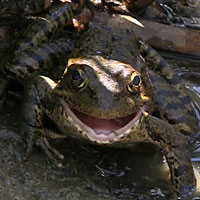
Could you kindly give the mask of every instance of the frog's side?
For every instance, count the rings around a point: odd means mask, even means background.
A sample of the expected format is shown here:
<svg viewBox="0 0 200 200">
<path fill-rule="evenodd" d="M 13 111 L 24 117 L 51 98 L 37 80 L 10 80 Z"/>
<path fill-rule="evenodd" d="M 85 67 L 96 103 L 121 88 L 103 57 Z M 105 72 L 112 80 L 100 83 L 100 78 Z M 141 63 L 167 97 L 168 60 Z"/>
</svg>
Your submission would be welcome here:
<svg viewBox="0 0 200 200">
<path fill-rule="evenodd" d="M 188 142 L 185 135 L 190 136 L 196 132 L 197 122 L 189 97 L 186 95 L 179 76 L 173 72 L 171 68 L 155 51 L 141 41 L 136 39 L 134 33 L 126 29 L 114 28 L 102 23 L 90 22 L 88 30 L 81 35 L 73 52 L 61 80 L 56 83 L 47 77 L 41 76 L 33 78 L 30 82 L 25 92 L 21 124 L 22 133 L 26 136 L 27 148 L 27 156 L 31 151 L 33 145 L 36 141 L 50 158 L 56 165 L 61 166 L 57 158 L 64 159 L 63 155 L 53 148 L 48 142 L 47 138 L 64 138 L 70 136 L 82 140 L 98 144 L 105 144 L 115 146 L 131 147 L 141 142 L 153 143 L 161 149 L 166 157 L 170 170 L 171 176 L 171 180 L 176 191 L 183 196 L 186 196 L 194 190 L 196 184 L 189 154 L 187 147 Z M 42 127 L 42 119 L 45 114 L 54 122 L 61 133 L 46 132 Z M 145 57 L 145 63 L 141 56 Z"/>
</svg>

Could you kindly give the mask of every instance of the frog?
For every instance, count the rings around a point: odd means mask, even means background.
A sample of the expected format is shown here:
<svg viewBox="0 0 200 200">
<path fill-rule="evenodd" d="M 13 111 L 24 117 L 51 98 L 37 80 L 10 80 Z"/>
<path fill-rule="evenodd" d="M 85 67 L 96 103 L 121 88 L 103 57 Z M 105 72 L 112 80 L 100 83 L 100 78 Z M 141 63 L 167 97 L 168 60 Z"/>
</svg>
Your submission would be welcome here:
<svg viewBox="0 0 200 200">
<path fill-rule="evenodd" d="M 132 148 L 142 143 L 150 143 L 158 147 L 163 153 L 166 158 L 169 168 L 173 188 L 182 198 L 192 194 L 195 190 L 196 182 L 188 148 L 189 142 L 189 138 L 193 137 L 197 130 L 197 118 L 191 101 L 185 90 L 182 79 L 164 59 L 152 48 L 147 43 L 136 37 L 134 32 L 128 29 L 110 25 L 108 20 L 115 20 L 115 16 L 111 16 L 104 20 L 92 20 L 78 38 L 72 51 L 69 56 L 64 73 L 58 82 L 56 82 L 46 76 L 38 75 L 32 77 L 28 82 L 24 94 L 20 130 L 27 145 L 25 158 L 29 157 L 33 147 L 36 144 L 41 147 L 47 156 L 56 166 L 61 167 L 64 156 L 48 142 L 52 139 L 64 139 L 70 137 L 80 141 L 84 141 L 92 144 L 110 146 L 115 148 L 119 147 Z M 55 132 L 44 129 L 42 124 L 44 116 L 49 118 L 59 131 Z"/>
<path fill-rule="evenodd" d="M 193 136 L 197 129 L 197 119 L 190 99 L 185 91 L 181 78 L 159 54 L 146 43 L 136 37 L 134 32 L 126 28 L 122 28 L 123 18 L 120 25 L 112 26 L 108 23 L 112 20 L 118 22 L 116 16 L 108 16 L 105 21 L 100 18 L 91 20 L 86 28 L 78 37 L 72 49 L 64 62 L 66 66 L 60 78 L 56 81 L 47 76 L 40 74 L 40 69 L 45 63 L 57 66 L 55 62 L 49 62 L 54 57 L 59 58 L 60 53 L 52 50 L 52 55 L 41 54 L 44 44 L 44 50 L 50 37 L 41 37 L 46 36 L 41 25 L 36 25 L 34 29 L 38 36 L 34 40 L 24 36 L 20 43 L 16 44 L 13 52 L 15 59 L 20 57 L 18 64 L 11 62 L 6 62 L 3 75 L 9 79 L 22 79 L 26 84 L 21 109 L 20 132 L 26 145 L 25 159 L 29 157 L 35 144 L 42 148 L 48 159 L 58 167 L 62 167 L 63 155 L 48 142 L 52 139 L 64 139 L 70 137 L 93 144 L 114 147 L 133 148 L 141 143 L 150 143 L 158 147 L 163 153 L 166 158 L 170 171 L 173 188 L 180 196 L 184 197 L 193 193 L 196 183 L 188 149 L 189 138 Z M 43 117 L 48 117 L 55 125 L 58 131 L 43 129 Z M 52 20 L 53 27 L 59 27 L 57 22 Z M 67 53 L 64 45 L 60 52 Z M 25 54 L 28 62 L 22 62 Z M 55 16 L 57 12 L 51 11 L 52 16 Z M 44 25 L 44 30 L 53 30 L 46 28 Z M 58 16 L 58 21 L 63 18 Z"/>
</svg>

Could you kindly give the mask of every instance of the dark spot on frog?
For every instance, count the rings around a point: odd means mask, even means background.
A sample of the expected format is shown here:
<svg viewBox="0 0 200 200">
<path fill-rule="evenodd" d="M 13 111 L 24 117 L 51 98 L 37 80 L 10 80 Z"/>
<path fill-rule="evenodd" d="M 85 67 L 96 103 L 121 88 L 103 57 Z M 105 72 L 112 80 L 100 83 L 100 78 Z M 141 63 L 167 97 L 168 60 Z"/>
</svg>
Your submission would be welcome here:
<svg viewBox="0 0 200 200">
<path fill-rule="evenodd" d="M 174 103 L 169 103 L 166 107 L 166 109 L 171 109 L 175 111 L 176 111 L 180 109 L 184 109 L 184 105 L 178 102 Z M 184 121 L 184 120 L 183 119 L 183 121 Z"/>
<path fill-rule="evenodd" d="M 188 169 L 188 167 L 183 165 L 184 166 L 179 166 L 179 167 L 174 169 L 174 175 L 177 177 L 181 176 L 179 175 L 183 173 L 182 172 Z"/>
<path fill-rule="evenodd" d="M 191 101 L 189 97 L 187 96 L 183 96 L 185 97 L 180 97 L 180 101 L 181 100 L 183 104 L 189 104 Z"/>
<path fill-rule="evenodd" d="M 29 73 L 33 73 L 35 71 L 32 66 L 25 64 L 25 66 L 26 66 Z"/>
<path fill-rule="evenodd" d="M 33 47 L 31 46 L 34 46 L 34 44 L 31 37 L 27 36 L 24 38 L 24 42 L 26 42 L 29 46 Z"/>
<path fill-rule="evenodd" d="M 41 67 L 42 69 L 44 65 L 44 61 L 42 57 L 39 53 L 34 52 L 31 56 L 33 60 L 34 60 L 39 63 L 39 64 Z"/>
<path fill-rule="evenodd" d="M 175 90 L 174 91 L 168 90 L 166 89 L 168 88 L 161 90 L 160 89 L 157 93 L 157 95 L 163 97 L 171 97 L 169 96 L 174 97 L 178 97 L 180 94 L 180 92 Z"/>
<path fill-rule="evenodd" d="M 152 114 L 154 116 L 158 118 L 161 118 L 161 115 L 159 110 L 157 109 L 155 109 Z"/>
<path fill-rule="evenodd" d="M 151 135 L 151 138 L 156 142 L 162 142 L 163 140 L 161 136 L 155 132 L 153 131 L 149 131 L 149 135 Z M 149 127 L 150 129 L 150 126 Z"/>
<path fill-rule="evenodd" d="M 178 74 L 174 74 L 171 80 L 169 81 L 173 84 L 177 84 L 180 83 L 181 78 L 180 77 Z"/>
<path fill-rule="evenodd" d="M 10 71 L 9 69 L 5 69 L 5 74 L 6 72 L 7 76 L 11 76 L 11 77 L 15 76 L 15 72 Z"/>
<path fill-rule="evenodd" d="M 48 55 L 49 55 L 50 58 L 53 65 L 51 66 L 55 66 L 55 67 L 59 65 L 60 62 L 58 57 L 55 55 L 53 54 L 55 53 L 52 53 L 51 49 L 47 47 L 43 49 L 44 52 Z"/>
</svg>

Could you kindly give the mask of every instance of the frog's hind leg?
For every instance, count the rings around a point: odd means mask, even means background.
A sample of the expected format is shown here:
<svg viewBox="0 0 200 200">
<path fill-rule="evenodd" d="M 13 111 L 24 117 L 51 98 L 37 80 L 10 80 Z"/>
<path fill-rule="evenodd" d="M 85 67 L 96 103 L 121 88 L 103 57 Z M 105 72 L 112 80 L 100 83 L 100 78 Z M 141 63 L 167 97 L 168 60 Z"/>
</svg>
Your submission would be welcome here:
<svg viewBox="0 0 200 200">
<path fill-rule="evenodd" d="M 51 39 L 54 34 L 54 33 L 68 25 L 72 24 L 73 8 L 73 7 L 72 3 L 66 3 L 62 4 L 62 3 L 57 5 L 50 8 L 48 13 L 45 15 L 41 17 L 36 16 L 29 16 L 27 17 L 31 22 L 20 35 L 20 38 L 16 43 L 14 47 L 14 51 L 22 52 L 23 51 L 28 48 L 32 47 L 36 47 L 40 45 L 42 43 Z"/>
<path fill-rule="evenodd" d="M 39 72 L 50 75 L 53 77 L 55 76 L 48 72 L 51 71 L 55 73 L 55 75 L 59 75 L 64 72 L 63 71 L 62 67 L 58 67 L 60 66 L 64 66 L 68 54 L 72 51 L 74 46 L 73 41 L 66 36 L 65 38 L 60 38 L 55 41 L 48 43 L 44 43 L 39 46 L 40 47 L 31 48 L 27 49 L 22 52 L 17 52 L 13 53 L 13 57 L 11 61 L 6 65 L 4 66 L 3 70 L 2 70 L 8 80 L 25 80 L 34 73 Z"/>
<path fill-rule="evenodd" d="M 162 107 L 158 106 L 157 107 L 163 119 L 165 119 L 172 123 L 173 126 L 177 128 L 177 130 L 183 134 L 188 136 L 192 136 L 197 130 L 197 118 L 193 106 L 192 102 L 184 85 L 184 82 L 179 74 L 175 72 L 175 70 L 167 63 L 163 57 L 159 55 L 159 53 L 146 43 L 139 39 L 138 43 L 138 47 L 141 54 L 147 63 L 147 72 L 149 76 L 153 89 L 154 96 L 156 105 L 162 105 Z"/>
<path fill-rule="evenodd" d="M 142 56 L 145 60 L 146 61 L 154 64 L 149 66 L 153 71 L 157 71 L 158 72 L 167 79 L 168 82 L 172 84 L 178 89 L 180 89 L 181 85 L 182 84 L 180 84 L 182 80 L 180 76 L 176 73 L 175 72 L 173 68 L 165 61 L 163 57 L 159 55 L 160 54 L 149 45 L 141 40 L 138 40 L 138 47 L 140 52 Z"/>
<path fill-rule="evenodd" d="M 66 3 L 57 5 L 49 10 L 48 14 L 42 17 L 33 17 L 32 21 L 23 31 L 19 33 L 19 37 L 14 44 L 8 51 L 3 59 L 4 64 L 2 68 L 0 77 L 9 80 L 24 80 L 33 73 L 37 71 L 41 72 L 45 72 L 49 71 L 49 66 L 54 67 L 59 66 L 60 62 L 64 60 L 64 56 L 72 50 L 73 46 L 72 42 L 66 36 L 60 40 L 60 39 L 55 42 L 46 42 L 53 37 L 54 33 L 65 27 L 65 26 L 72 23 L 73 9 L 72 3 Z M 0 102 L 2 94 L 1 96 L 2 81 L 0 81 Z"/>
</svg>

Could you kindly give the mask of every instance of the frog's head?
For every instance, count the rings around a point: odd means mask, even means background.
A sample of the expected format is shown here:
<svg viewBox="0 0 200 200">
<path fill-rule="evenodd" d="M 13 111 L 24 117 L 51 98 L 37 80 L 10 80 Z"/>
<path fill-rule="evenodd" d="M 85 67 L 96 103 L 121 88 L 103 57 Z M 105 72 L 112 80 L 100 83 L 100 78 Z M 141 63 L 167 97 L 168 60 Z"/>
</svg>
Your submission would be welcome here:
<svg viewBox="0 0 200 200">
<path fill-rule="evenodd" d="M 76 124 L 78 124 L 88 132 L 88 136 L 90 139 L 99 143 L 106 143 L 115 138 L 116 134 L 120 136 L 129 128 L 139 121 L 142 115 L 142 111 L 146 105 L 150 103 L 150 99 L 146 91 L 146 86 L 143 82 L 142 75 L 131 66 L 115 60 L 107 60 L 100 56 L 89 56 L 91 57 L 75 58 L 70 59 L 63 77 L 57 86 L 56 93 L 63 99 L 66 104 L 67 109 Z"/>
</svg>

